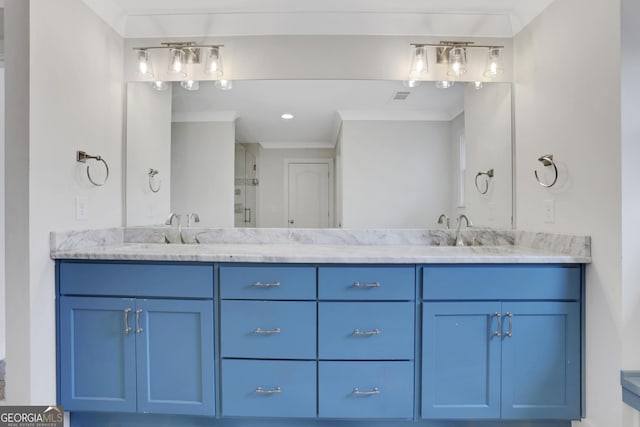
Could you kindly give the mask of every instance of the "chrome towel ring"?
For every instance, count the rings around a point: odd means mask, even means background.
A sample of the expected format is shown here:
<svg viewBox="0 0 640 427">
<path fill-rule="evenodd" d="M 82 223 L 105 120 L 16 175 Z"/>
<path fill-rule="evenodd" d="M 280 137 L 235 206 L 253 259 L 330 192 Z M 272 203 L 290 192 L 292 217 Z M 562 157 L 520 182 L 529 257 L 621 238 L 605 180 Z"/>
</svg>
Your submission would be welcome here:
<svg viewBox="0 0 640 427">
<path fill-rule="evenodd" d="M 148 170 L 149 186 L 150 190 L 154 193 L 157 193 L 160 189 L 161 185 L 161 181 L 157 181 L 157 186 L 155 189 L 153 185 L 154 177 L 159 174 L 159 171 L 155 169 L 151 168 Z"/>
<path fill-rule="evenodd" d="M 109 175 L 109 167 L 106 161 L 99 155 L 94 156 L 90 155 L 83 151 L 78 150 L 76 154 L 76 162 L 87 163 L 87 160 L 95 160 L 99 162 L 102 162 L 104 166 L 106 171 L 106 175 L 103 182 L 101 183 L 96 182 L 92 177 L 90 171 L 90 166 L 91 165 L 87 164 L 86 173 L 89 180 L 94 186 L 103 186 L 107 182 Z"/>
<path fill-rule="evenodd" d="M 558 170 L 556 165 L 553 159 L 553 154 L 542 155 L 538 160 L 546 167 L 550 167 L 549 166 L 553 167 L 554 171 L 554 178 L 550 184 L 545 183 L 539 178 L 537 170 L 534 170 L 534 174 L 539 184 L 544 187 L 547 188 L 551 187 L 556 184 L 558 177 Z"/>
<path fill-rule="evenodd" d="M 475 177 L 475 186 L 477 190 L 479 193 L 484 195 L 488 192 L 490 179 L 494 177 L 494 170 L 493 168 L 485 172 L 478 172 Z M 481 189 L 478 180 L 479 176 L 487 175 L 487 179 L 483 182 L 485 182 L 484 190 Z"/>
</svg>

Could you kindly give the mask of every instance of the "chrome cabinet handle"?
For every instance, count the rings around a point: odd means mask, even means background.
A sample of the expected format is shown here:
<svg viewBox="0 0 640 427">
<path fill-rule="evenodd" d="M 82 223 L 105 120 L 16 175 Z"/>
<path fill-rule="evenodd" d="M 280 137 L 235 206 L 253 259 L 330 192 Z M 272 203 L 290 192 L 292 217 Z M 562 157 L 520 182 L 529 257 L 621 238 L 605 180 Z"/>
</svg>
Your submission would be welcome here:
<svg viewBox="0 0 640 427">
<path fill-rule="evenodd" d="M 272 287 L 278 287 L 280 286 L 280 282 L 264 283 L 258 281 L 254 283 L 253 286 L 258 287 L 267 287 L 265 288 Z"/>
<path fill-rule="evenodd" d="M 378 335 L 381 333 L 379 329 L 377 328 L 374 329 L 370 331 L 360 331 L 360 330 L 356 328 L 352 333 L 353 335 L 360 336 L 365 336 Z"/>
<path fill-rule="evenodd" d="M 494 331 L 493 336 L 500 337 L 501 335 L 502 327 L 501 322 L 502 324 L 501 315 L 499 312 L 494 312 L 493 317 L 496 317 L 497 319 L 497 329 L 498 330 Z"/>
<path fill-rule="evenodd" d="M 252 332 L 255 334 L 267 334 L 265 335 L 277 334 L 281 333 L 281 329 L 280 328 L 276 328 L 271 330 L 262 330 L 261 328 L 257 328 Z"/>
<path fill-rule="evenodd" d="M 131 330 L 131 326 L 130 328 L 128 318 L 130 311 L 131 313 L 131 308 L 126 308 L 124 311 L 124 322 L 125 326 L 124 330 L 125 334 L 128 334 Z"/>
<path fill-rule="evenodd" d="M 258 386 L 255 390 L 256 393 L 271 394 L 277 393 L 281 393 L 281 388 L 279 387 L 277 387 L 273 389 L 263 389 L 262 387 Z"/>
<path fill-rule="evenodd" d="M 143 332 L 143 328 L 140 325 L 140 314 L 144 311 L 141 309 L 137 309 L 135 312 L 136 316 L 136 320 L 135 318 L 136 324 L 136 333 L 139 334 L 142 332 Z"/>
<path fill-rule="evenodd" d="M 506 337 L 512 337 L 513 335 L 513 314 L 509 312 L 506 312 L 505 315 L 509 320 L 509 329 L 505 334 Z"/>
<path fill-rule="evenodd" d="M 371 395 L 375 395 L 380 394 L 380 391 L 378 387 L 374 387 L 372 390 L 368 391 L 360 391 L 358 387 L 355 387 L 353 390 L 353 394 L 356 395 L 362 395 L 366 396 Z"/>
<path fill-rule="evenodd" d="M 366 288 L 379 287 L 382 285 L 378 282 L 368 283 L 362 283 L 355 281 L 352 286 L 355 287 Z"/>
</svg>

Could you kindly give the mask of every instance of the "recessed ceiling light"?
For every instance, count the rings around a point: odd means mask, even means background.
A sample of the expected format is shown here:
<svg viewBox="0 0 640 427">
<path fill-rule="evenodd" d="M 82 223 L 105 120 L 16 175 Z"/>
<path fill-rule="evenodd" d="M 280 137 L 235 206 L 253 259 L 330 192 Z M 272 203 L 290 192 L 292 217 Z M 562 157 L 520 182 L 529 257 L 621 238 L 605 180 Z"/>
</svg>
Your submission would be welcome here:
<svg viewBox="0 0 640 427">
<path fill-rule="evenodd" d="M 287 120 L 293 119 L 294 117 L 294 115 L 289 113 L 285 113 L 281 115 L 281 118 Z"/>
</svg>

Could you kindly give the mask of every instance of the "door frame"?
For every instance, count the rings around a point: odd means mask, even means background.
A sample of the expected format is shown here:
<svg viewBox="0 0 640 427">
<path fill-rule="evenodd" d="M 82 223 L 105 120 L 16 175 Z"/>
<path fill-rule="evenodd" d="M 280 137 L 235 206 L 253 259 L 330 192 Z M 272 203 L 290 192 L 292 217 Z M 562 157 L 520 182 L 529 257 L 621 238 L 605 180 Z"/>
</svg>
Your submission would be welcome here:
<svg viewBox="0 0 640 427">
<path fill-rule="evenodd" d="M 304 158 L 284 158 L 284 190 L 283 219 L 284 227 L 289 228 L 288 218 L 289 202 L 289 165 L 298 163 L 321 164 L 327 164 L 329 169 L 328 186 L 328 193 L 329 203 L 328 207 L 329 211 L 329 227 L 334 228 L 335 224 L 334 220 L 335 216 L 335 204 L 334 195 L 335 191 L 334 172 L 334 158 L 316 158 L 312 159 Z"/>
</svg>

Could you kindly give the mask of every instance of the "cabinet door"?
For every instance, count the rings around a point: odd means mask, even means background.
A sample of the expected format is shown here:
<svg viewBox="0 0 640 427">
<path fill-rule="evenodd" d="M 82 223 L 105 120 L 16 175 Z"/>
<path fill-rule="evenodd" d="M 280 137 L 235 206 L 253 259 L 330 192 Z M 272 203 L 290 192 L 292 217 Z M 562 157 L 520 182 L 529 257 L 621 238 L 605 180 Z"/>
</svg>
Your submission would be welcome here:
<svg viewBox="0 0 640 427">
<path fill-rule="evenodd" d="M 133 327 L 135 305 L 132 299 L 73 297 L 61 297 L 60 302 L 60 403 L 68 411 L 103 411 L 136 412 L 135 335 Z"/>
<path fill-rule="evenodd" d="M 137 353 L 138 407 L 139 412 L 197 415 L 214 415 L 215 410 L 214 397 L 213 301 L 157 300 L 138 300 L 135 315 L 136 349 Z"/>
<path fill-rule="evenodd" d="M 502 418 L 509 419 L 580 419 L 580 327 L 579 302 L 515 302 L 503 304 L 503 335 L 502 356 L 503 362 L 502 385 Z"/>
<path fill-rule="evenodd" d="M 500 389 L 501 337 L 497 335 L 499 323 L 500 303 L 494 302 L 425 302 L 423 306 L 422 379 L 422 419 L 445 419 L 490 418 L 495 419 L 500 417 Z"/>
</svg>

